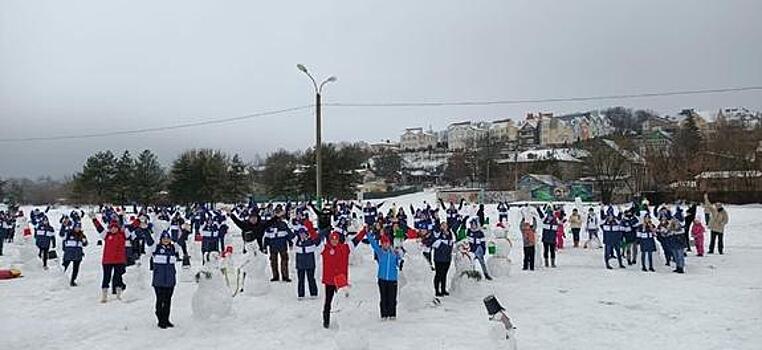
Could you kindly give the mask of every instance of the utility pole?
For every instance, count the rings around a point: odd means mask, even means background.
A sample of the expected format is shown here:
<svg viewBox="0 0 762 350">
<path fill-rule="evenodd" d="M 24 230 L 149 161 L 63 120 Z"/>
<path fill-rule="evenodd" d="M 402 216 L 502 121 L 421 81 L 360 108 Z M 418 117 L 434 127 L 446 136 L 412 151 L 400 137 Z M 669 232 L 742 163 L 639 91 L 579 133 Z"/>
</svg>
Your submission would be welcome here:
<svg viewBox="0 0 762 350">
<path fill-rule="evenodd" d="M 330 76 L 324 80 L 318 85 L 316 81 L 309 72 L 305 66 L 301 64 L 297 64 L 297 68 L 308 76 L 312 83 L 315 91 L 316 123 L 316 135 L 315 154 L 316 176 L 316 199 L 320 204 L 322 201 L 322 157 L 321 153 L 322 145 L 322 130 L 321 107 L 321 95 L 323 86 L 330 82 L 334 82 L 338 79 L 334 76 Z"/>
</svg>

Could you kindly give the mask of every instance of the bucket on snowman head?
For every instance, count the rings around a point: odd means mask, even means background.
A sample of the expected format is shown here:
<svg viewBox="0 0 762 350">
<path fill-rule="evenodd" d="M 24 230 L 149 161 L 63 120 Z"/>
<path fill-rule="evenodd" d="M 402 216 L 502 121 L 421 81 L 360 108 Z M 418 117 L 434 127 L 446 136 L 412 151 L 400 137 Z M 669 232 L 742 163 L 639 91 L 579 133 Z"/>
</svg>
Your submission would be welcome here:
<svg viewBox="0 0 762 350">
<path fill-rule="evenodd" d="M 491 255 L 495 255 L 497 250 L 497 247 L 495 243 L 496 242 L 490 241 L 487 246 L 488 254 Z"/>
<path fill-rule="evenodd" d="M 226 245 L 225 249 L 222 254 L 223 257 L 227 257 L 233 254 L 233 246 L 231 245 Z"/>
<path fill-rule="evenodd" d="M 23 229 L 23 237 L 27 237 L 32 235 L 32 232 L 30 228 L 28 227 L 27 227 Z"/>
<path fill-rule="evenodd" d="M 494 295 L 490 295 L 486 297 L 485 297 L 483 301 L 486 309 L 489 316 L 493 316 L 496 314 L 505 310 Z"/>
</svg>

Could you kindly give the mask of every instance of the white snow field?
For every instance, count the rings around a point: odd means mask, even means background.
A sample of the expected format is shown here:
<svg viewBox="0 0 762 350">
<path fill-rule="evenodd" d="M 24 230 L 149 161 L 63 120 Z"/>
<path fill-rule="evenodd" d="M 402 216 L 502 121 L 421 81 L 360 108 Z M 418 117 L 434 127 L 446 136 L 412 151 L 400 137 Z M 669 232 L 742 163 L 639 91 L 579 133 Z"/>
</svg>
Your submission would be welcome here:
<svg viewBox="0 0 762 350">
<path fill-rule="evenodd" d="M 14 244 L 6 245 L 6 255 L 0 258 L 0 268 L 21 267 L 25 277 L 0 282 L 0 349 L 411 349 L 507 349 L 507 343 L 494 337 L 494 322 L 489 322 L 481 299 L 494 292 L 516 325 L 518 349 L 762 349 L 762 206 L 727 206 L 731 222 L 727 225 L 725 255 L 696 256 L 689 252 L 684 276 L 665 266 L 661 252 L 654 254 L 656 273 L 643 273 L 638 266 L 606 271 L 603 265 L 602 249 L 591 250 L 567 248 L 559 252 L 556 269 L 538 268 L 535 272 L 521 271 L 521 250 L 518 246 L 509 253 L 513 263 L 510 275 L 476 283 L 465 283 L 438 307 L 431 306 L 433 274 L 411 256 L 405 267 L 406 284 L 400 291 L 397 321 L 380 321 L 375 266 L 369 246 L 362 244 L 350 268 L 351 292 L 337 297 L 340 311 L 332 314 L 333 327 L 326 331 L 321 324 L 323 290 L 320 284 L 319 299 L 297 301 L 294 259 L 290 259 L 293 283 L 270 283 L 269 263 L 252 282 L 268 284 L 270 289 L 246 285 L 258 293 L 245 293 L 232 298 L 232 315 L 202 319 L 193 316 L 192 298 L 198 286 L 191 276 L 199 266 L 199 247 L 193 242 L 192 270 L 179 270 L 170 318 L 177 327 L 165 330 L 157 328 L 154 313 L 154 297 L 147 264 L 127 268 L 124 300 L 100 304 L 101 254 L 91 222 L 84 225 L 89 241 L 77 286 L 71 289 L 58 267 L 43 272 L 32 241 L 21 247 L 19 236 Z M 436 195 L 426 192 L 385 200 L 384 211 L 394 201 L 398 206 L 419 205 L 425 200 L 434 205 Z M 519 210 L 511 209 L 511 236 L 518 237 Z M 227 239 L 240 252 L 240 232 L 235 227 Z M 48 214 L 56 227 L 61 210 L 54 209 Z M 487 206 L 487 213 L 494 223 L 496 217 L 495 206 Z"/>
</svg>

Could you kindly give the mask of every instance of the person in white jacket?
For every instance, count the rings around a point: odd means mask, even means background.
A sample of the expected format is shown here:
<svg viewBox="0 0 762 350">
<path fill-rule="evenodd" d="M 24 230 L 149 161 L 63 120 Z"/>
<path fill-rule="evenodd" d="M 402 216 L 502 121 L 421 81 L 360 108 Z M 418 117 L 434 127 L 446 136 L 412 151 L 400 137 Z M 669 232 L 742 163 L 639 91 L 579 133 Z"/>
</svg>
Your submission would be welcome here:
<svg viewBox="0 0 762 350">
<path fill-rule="evenodd" d="M 584 243 L 583 248 L 601 248 L 601 244 L 598 232 L 600 225 L 599 219 L 595 212 L 591 206 L 588 211 L 585 224 L 585 228 L 588 234 L 588 240 Z"/>
</svg>

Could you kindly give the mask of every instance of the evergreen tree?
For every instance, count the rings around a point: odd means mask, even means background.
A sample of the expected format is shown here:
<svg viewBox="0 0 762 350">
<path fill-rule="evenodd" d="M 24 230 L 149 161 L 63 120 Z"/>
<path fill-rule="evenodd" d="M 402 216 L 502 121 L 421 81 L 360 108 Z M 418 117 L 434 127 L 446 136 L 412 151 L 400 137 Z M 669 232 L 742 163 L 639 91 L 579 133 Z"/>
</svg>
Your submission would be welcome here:
<svg viewBox="0 0 762 350">
<path fill-rule="evenodd" d="M 113 199 L 116 204 L 129 204 L 136 199 L 133 190 L 135 170 L 135 161 L 132 157 L 129 151 L 126 150 L 116 162 L 114 179 L 113 180 Z"/>
<path fill-rule="evenodd" d="M 181 203 L 204 202 L 217 202 L 223 200 L 227 186 L 228 174 L 228 158 L 223 152 L 207 149 L 185 151 L 173 164 L 169 188 L 172 198 Z"/>
<path fill-rule="evenodd" d="M 76 197 L 83 201 L 90 202 L 98 202 L 102 203 L 111 199 L 111 193 L 114 188 L 114 179 L 116 175 L 117 159 L 111 151 L 101 151 L 89 157 L 86 161 L 81 172 L 75 174 L 73 190 Z"/>
<path fill-rule="evenodd" d="M 250 194 L 252 187 L 252 181 L 249 170 L 246 164 L 241 160 L 239 155 L 235 154 L 231 159 L 229 164 L 226 194 L 226 200 L 230 202 L 238 202 L 246 198 L 248 194 Z"/>
<path fill-rule="evenodd" d="M 150 204 L 155 204 L 159 192 L 163 190 L 165 179 L 165 175 L 164 170 L 161 166 L 156 155 L 149 150 L 145 150 L 139 155 L 135 165 L 135 169 L 133 183 L 134 199 L 143 205 Z"/>
<path fill-rule="evenodd" d="M 264 164 L 264 168 L 261 174 L 261 180 L 266 189 L 268 195 L 276 197 L 281 196 L 285 197 L 290 196 L 295 196 L 300 192 L 297 188 L 296 176 L 294 172 L 297 168 L 299 161 L 298 156 L 283 149 L 269 155 L 266 159 Z"/>
</svg>

